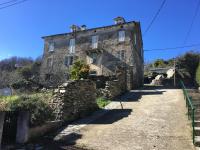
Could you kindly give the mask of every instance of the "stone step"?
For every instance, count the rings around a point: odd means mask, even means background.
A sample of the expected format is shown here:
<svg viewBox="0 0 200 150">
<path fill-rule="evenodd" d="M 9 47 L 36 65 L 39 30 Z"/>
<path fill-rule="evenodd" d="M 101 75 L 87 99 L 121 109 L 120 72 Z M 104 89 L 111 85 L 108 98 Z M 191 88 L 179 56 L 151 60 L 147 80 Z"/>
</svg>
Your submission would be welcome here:
<svg viewBox="0 0 200 150">
<path fill-rule="evenodd" d="M 195 146 L 200 146 L 200 136 L 195 136 Z"/>
<path fill-rule="evenodd" d="M 193 105 L 196 109 L 199 108 L 200 108 L 200 103 L 199 102 L 197 103 L 193 103 Z"/>
<path fill-rule="evenodd" d="M 200 115 L 200 110 L 195 110 L 195 115 L 198 115 L 196 116 Z"/>
<path fill-rule="evenodd" d="M 200 120 L 195 120 L 194 123 L 195 128 L 196 127 L 200 127 Z"/>
<path fill-rule="evenodd" d="M 195 113 L 196 115 L 200 114 L 200 109 L 195 109 Z"/>
<path fill-rule="evenodd" d="M 195 107 L 196 108 L 200 108 L 200 102 L 198 100 L 197 102 L 193 102 L 193 104 Z"/>
<path fill-rule="evenodd" d="M 195 136 L 200 136 L 200 127 L 196 127 L 194 128 Z"/>
<path fill-rule="evenodd" d="M 200 114 L 195 114 L 194 119 L 196 120 L 200 120 Z"/>
</svg>

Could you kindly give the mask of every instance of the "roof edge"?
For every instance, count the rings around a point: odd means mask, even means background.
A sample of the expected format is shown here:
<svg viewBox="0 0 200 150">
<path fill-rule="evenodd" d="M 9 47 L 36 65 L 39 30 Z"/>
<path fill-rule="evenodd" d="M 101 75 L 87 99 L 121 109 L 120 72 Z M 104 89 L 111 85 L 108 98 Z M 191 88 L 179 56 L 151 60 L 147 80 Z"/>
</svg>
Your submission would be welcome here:
<svg viewBox="0 0 200 150">
<path fill-rule="evenodd" d="M 105 26 L 100 27 L 92 28 L 86 30 L 82 30 L 81 32 L 81 30 L 76 32 L 76 33 L 85 32 L 97 29 L 105 28 L 109 27 L 122 25 L 126 24 L 135 23 L 139 23 L 141 22 L 132 21 L 128 21 L 130 22 L 126 22 L 122 24 L 116 24 Z M 74 32 L 69 32 L 67 33 L 55 34 L 53 35 L 43 36 L 40 38 L 44 39 L 50 37 L 58 36 L 71 34 Z"/>
</svg>

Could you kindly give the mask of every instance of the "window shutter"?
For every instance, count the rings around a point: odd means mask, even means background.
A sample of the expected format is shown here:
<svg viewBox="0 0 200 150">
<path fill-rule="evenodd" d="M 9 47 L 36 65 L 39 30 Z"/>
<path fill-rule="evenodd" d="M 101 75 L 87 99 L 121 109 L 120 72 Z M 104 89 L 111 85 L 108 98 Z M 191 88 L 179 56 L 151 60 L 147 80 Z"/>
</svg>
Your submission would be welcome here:
<svg viewBox="0 0 200 150">
<path fill-rule="evenodd" d="M 118 32 L 119 36 L 118 34 L 119 38 L 120 43 L 121 41 L 125 41 L 125 31 L 120 31 Z"/>
<path fill-rule="evenodd" d="M 75 53 L 75 39 L 70 39 L 70 53 Z"/>
<path fill-rule="evenodd" d="M 49 52 L 54 51 L 54 43 L 52 42 L 50 43 L 49 44 Z"/>
<path fill-rule="evenodd" d="M 137 43 L 137 36 L 135 32 L 134 34 L 134 45 L 138 44 Z"/>
<path fill-rule="evenodd" d="M 69 62 L 68 57 L 69 56 L 66 56 L 64 62 L 65 66 L 68 66 L 68 60 Z"/>
<path fill-rule="evenodd" d="M 92 48 L 97 48 L 98 46 L 98 36 L 92 36 Z"/>
<path fill-rule="evenodd" d="M 120 55 L 121 59 L 121 60 L 125 60 L 125 50 L 121 50 L 121 57 Z"/>
</svg>

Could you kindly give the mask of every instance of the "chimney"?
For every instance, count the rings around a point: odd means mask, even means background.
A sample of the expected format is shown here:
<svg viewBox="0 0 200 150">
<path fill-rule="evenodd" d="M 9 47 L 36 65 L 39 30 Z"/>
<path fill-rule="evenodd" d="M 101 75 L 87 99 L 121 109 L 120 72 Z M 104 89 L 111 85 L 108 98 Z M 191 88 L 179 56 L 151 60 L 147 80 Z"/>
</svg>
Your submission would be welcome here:
<svg viewBox="0 0 200 150">
<path fill-rule="evenodd" d="M 81 27 L 81 31 L 86 30 L 86 25 L 82 25 Z"/>
<path fill-rule="evenodd" d="M 115 24 L 122 24 L 126 22 L 124 18 L 119 16 L 115 18 L 114 19 Z"/>
<path fill-rule="evenodd" d="M 71 32 L 73 32 L 80 31 L 80 27 L 76 25 L 75 26 L 74 24 L 70 26 Z"/>
</svg>

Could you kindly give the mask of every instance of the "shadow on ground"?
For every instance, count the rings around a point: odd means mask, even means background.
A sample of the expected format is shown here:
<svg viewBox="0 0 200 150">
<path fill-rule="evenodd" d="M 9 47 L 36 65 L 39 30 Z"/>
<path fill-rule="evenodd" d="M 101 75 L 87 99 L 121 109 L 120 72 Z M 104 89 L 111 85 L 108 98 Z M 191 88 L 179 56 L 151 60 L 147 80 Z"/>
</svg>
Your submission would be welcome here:
<svg viewBox="0 0 200 150">
<path fill-rule="evenodd" d="M 120 120 L 124 118 L 129 116 L 129 115 L 132 111 L 132 109 L 115 109 L 111 110 L 107 113 L 98 119 L 94 121 L 93 121 L 89 124 L 111 124 Z"/>
<path fill-rule="evenodd" d="M 141 98 L 142 96 L 147 95 L 155 95 L 162 94 L 167 91 L 163 90 L 166 89 L 173 89 L 173 87 L 157 86 L 153 86 L 145 85 L 147 86 L 143 86 L 142 88 L 136 90 L 132 90 L 126 93 L 121 96 L 115 98 L 114 101 L 125 102 L 138 102 Z M 175 87 L 174 89 L 176 89 Z"/>
<path fill-rule="evenodd" d="M 114 101 L 120 102 L 122 107 L 121 106 L 122 109 L 102 110 L 98 110 L 102 112 L 106 111 L 106 113 L 97 119 L 93 121 L 89 122 L 86 117 L 86 119 L 81 119 L 80 121 L 76 121 L 74 124 L 72 123 L 69 125 L 73 125 L 90 124 L 88 125 L 96 124 L 103 125 L 108 124 L 112 124 L 124 118 L 129 116 L 132 112 L 132 109 L 123 109 L 123 105 L 122 102 L 135 102 L 139 101 L 142 96 L 145 95 L 154 95 L 163 94 L 165 91 L 166 87 L 158 86 L 145 86 L 142 88 L 137 90 L 133 90 L 129 92 L 128 92 L 121 96 L 115 99 Z M 31 142 L 31 144 L 27 144 L 25 148 L 25 149 L 36 150 L 34 149 L 49 150 L 87 150 L 84 148 L 80 148 L 72 146 L 75 145 L 77 140 L 82 138 L 82 135 L 76 132 L 75 132 L 68 134 L 61 139 L 63 140 L 57 141 L 53 141 L 54 137 L 57 132 L 50 135 L 41 138 Z M 66 128 L 66 127 L 67 126 L 63 127 Z"/>
</svg>

